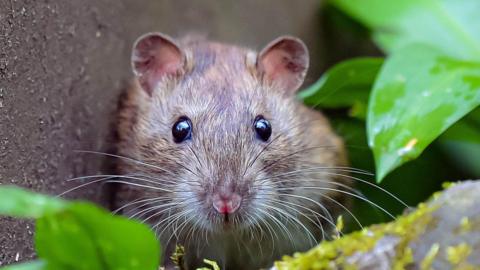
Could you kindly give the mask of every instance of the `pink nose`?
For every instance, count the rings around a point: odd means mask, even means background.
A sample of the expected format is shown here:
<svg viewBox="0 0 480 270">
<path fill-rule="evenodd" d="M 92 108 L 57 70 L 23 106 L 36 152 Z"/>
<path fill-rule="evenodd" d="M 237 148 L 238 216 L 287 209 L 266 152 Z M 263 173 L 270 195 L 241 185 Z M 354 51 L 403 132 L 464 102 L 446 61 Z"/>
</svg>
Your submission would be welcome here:
<svg viewBox="0 0 480 270">
<path fill-rule="evenodd" d="M 240 206 L 241 198 L 238 194 L 234 193 L 230 193 L 232 194 L 224 195 L 217 195 L 219 194 L 214 195 L 213 201 L 213 205 L 216 210 L 221 214 L 231 214 L 235 212 L 239 207 Z"/>
</svg>

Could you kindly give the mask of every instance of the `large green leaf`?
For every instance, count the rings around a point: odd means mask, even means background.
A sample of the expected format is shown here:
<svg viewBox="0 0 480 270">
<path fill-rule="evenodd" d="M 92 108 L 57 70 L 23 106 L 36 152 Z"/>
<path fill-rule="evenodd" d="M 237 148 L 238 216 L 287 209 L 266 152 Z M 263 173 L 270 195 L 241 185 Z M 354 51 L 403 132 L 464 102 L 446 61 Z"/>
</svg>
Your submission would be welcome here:
<svg viewBox="0 0 480 270">
<path fill-rule="evenodd" d="M 453 57 L 468 60 L 473 58 L 480 59 L 480 18 L 478 14 L 480 9 L 480 1 L 476 0 L 401 0 L 397 1 L 371 0 L 354 1 L 350 0 L 330 0 L 333 4 L 360 21 L 373 30 L 374 38 L 379 46 L 389 53 L 412 43 L 423 43 L 439 49 L 445 53 Z"/>
<path fill-rule="evenodd" d="M 387 59 L 376 81 L 370 97 L 367 120 L 367 129 L 369 141 L 369 146 L 373 149 L 377 168 L 377 180 L 381 180 L 386 174 L 403 163 L 419 156 L 424 149 L 439 135 L 455 122 L 480 104 L 480 63 L 456 60 L 445 56 L 436 49 L 422 45 L 414 44 L 397 51 Z"/>
<path fill-rule="evenodd" d="M 38 218 L 48 213 L 53 213 L 64 210 L 68 203 L 59 199 L 40 194 L 33 193 L 13 186 L 0 186 L 0 215 L 5 215 L 30 218 Z"/>
<path fill-rule="evenodd" d="M 36 249 L 40 257 L 48 262 L 48 269 L 97 270 L 118 270 L 122 269 L 129 270 L 156 270 L 159 264 L 160 249 L 159 244 L 154 235 L 146 225 L 132 221 L 122 217 L 113 216 L 109 213 L 90 204 L 84 203 L 72 203 L 65 211 L 52 215 L 46 215 L 37 221 L 37 229 L 35 237 Z"/>
<path fill-rule="evenodd" d="M 304 103 L 310 106 L 324 108 L 353 107 L 366 109 L 366 106 L 372 85 L 379 70 L 383 62 L 383 58 L 376 58 L 367 57 L 348 60 L 340 63 L 331 68 L 326 72 L 322 76 L 317 82 L 299 93 L 299 97 L 304 100 Z"/>
<path fill-rule="evenodd" d="M 67 202 L 56 198 L 34 193 L 12 186 L 0 186 L 0 215 L 6 215 L 31 218 L 37 218 L 35 237 L 36 252 L 42 261 L 10 266 L 5 269 L 19 269 L 85 270 L 156 270 L 160 260 L 160 247 L 153 232 L 145 225 L 123 217 L 115 216 L 108 212 L 88 203 Z"/>
</svg>

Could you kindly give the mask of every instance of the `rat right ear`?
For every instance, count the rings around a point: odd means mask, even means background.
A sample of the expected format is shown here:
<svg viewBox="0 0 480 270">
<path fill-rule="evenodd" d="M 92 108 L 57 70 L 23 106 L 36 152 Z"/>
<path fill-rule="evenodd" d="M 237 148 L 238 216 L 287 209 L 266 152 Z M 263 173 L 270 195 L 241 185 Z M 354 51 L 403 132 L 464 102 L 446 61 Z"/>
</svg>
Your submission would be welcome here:
<svg viewBox="0 0 480 270">
<path fill-rule="evenodd" d="M 150 95 L 151 95 L 157 84 L 169 76 L 179 76 L 184 73 L 185 61 L 185 54 L 175 42 L 169 37 L 160 33 L 147 33 L 139 38 L 135 43 L 133 49 L 131 61 L 134 74 L 136 75 L 143 89 Z"/>
</svg>

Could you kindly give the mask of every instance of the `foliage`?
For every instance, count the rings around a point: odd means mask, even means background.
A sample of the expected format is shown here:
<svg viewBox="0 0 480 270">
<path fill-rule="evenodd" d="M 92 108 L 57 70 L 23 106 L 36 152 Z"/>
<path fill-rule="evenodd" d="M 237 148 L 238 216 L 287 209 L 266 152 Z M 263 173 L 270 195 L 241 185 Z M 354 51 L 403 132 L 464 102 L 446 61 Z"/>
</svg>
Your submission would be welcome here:
<svg viewBox="0 0 480 270">
<path fill-rule="evenodd" d="M 6 186 L 0 186 L 0 215 L 5 215 L 30 218 L 36 218 L 35 246 L 40 261 L 10 266 L 3 269 L 10 270 L 64 269 L 73 270 L 121 270 L 140 269 L 138 270 L 158 269 L 160 252 L 158 243 L 155 236 L 147 226 L 112 214 L 89 203 L 77 202 L 69 202 L 39 194 L 32 193 L 18 188 Z"/>
<path fill-rule="evenodd" d="M 373 151 L 376 165 L 377 181 L 381 181 L 388 173 L 405 163 L 418 157 L 429 144 L 460 119 L 480 105 L 480 30 L 477 26 L 480 20 L 475 11 L 480 9 L 480 2 L 473 0 L 423 0 L 393 1 L 371 0 L 360 1 L 332 0 L 331 3 L 371 29 L 371 33 L 375 42 L 388 54 L 378 74 L 372 74 L 379 62 L 373 63 L 361 58 L 340 63 L 325 73 L 319 81 L 300 95 L 307 104 L 318 104 L 324 108 L 331 108 L 333 103 L 324 101 L 334 99 L 337 106 L 356 108 L 366 100 L 365 96 L 369 91 L 369 102 L 364 105 L 367 109 L 367 129 L 369 146 Z M 472 144 L 471 140 L 461 138 L 457 132 L 457 141 L 468 141 Z M 479 127 L 471 132 L 480 136 Z M 468 151 L 471 156 L 479 155 Z M 356 103 L 351 103 L 353 97 Z"/>
<path fill-rule="evenodd" d="M 388 172 L 406 161 L 417 158 L 424 149 L 437 137 L 453 124 L 480 104 L 480 63 L 463 61 L 448 57 L 432 47 L 417 44 L 413 44 L 402 48 L 390 55 L 377 78 L 371 94 L 371 100 L 368 107 L 367 128 L 369 139 L 369 145 L 373 150 L 376 160 L 378 179 L 382 179 Z"/>
<path fill-rule="evenodd" d="M 317 82 L 307 89 L 299 93 L 299 97 L 303 100 L 305 104 L 314 108 L 318 107 L 325 108 L 334 108 L 351 107 L 350 115 L 361 119 L 365 119 L 366 107 L 371 88 L 376 77 L 383 63 L 383 59 L 377 58 L 366 57 L 364 58 L 357 58 L 345 61 L 333 67 L 325 73 Z"/>
</svg>

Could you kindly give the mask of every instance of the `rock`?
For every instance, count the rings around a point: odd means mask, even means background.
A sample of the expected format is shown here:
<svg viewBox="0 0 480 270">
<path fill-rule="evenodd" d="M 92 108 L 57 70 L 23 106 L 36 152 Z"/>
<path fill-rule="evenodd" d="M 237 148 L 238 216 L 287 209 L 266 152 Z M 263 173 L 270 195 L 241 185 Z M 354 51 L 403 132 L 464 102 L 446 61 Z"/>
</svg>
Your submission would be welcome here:
<svg viewBox="0 0 480 270">
<path fill-rule="evenodd" d="M 390 223 L 375 225 L 350 234 L 329 242 L 324 242 L 307 252 L 284 257 L 282 261 L 278 261 L 272 269 L 353 269 L 368 270 L 407 269 L 480 269 L 480 195 L 480 181 L 467 181 L 452 185 L 444 191 L 434 195 L 432 199 L 426 203 L 420 204 L 417 209 L 402 216 Z"/>
</svg>

